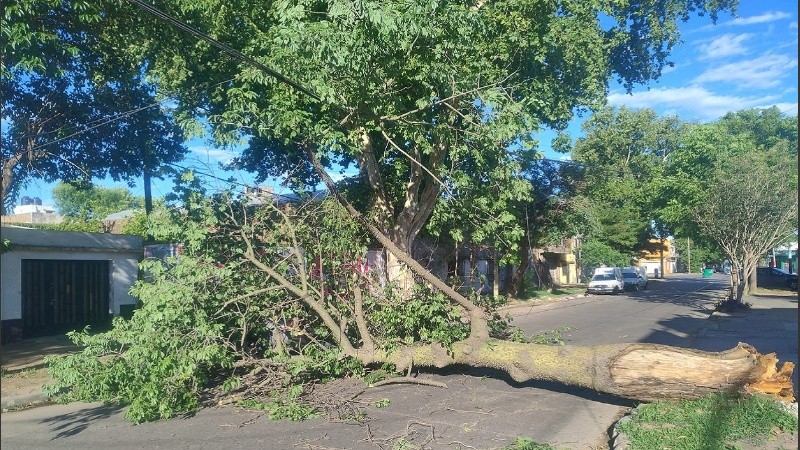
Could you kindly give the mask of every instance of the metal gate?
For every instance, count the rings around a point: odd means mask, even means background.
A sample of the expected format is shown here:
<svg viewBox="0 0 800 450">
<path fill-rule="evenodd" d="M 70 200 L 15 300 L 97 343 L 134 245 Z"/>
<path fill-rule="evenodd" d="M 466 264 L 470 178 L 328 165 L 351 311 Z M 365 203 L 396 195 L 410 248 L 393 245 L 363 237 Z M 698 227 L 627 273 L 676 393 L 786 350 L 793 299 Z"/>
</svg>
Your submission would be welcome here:
<svg viewBox="0 0 800 450">
<path fill-rule="evenodd" d="M 22 264 L 22 315 L 24 335 L 30 336 L 61 333 L 72 329 L 78 329 L 88 324 L 97 324 L 108 320 L 109 314 L 110 284 L 110 261 L 57 260 L 23 259 Z"/>
</svg>

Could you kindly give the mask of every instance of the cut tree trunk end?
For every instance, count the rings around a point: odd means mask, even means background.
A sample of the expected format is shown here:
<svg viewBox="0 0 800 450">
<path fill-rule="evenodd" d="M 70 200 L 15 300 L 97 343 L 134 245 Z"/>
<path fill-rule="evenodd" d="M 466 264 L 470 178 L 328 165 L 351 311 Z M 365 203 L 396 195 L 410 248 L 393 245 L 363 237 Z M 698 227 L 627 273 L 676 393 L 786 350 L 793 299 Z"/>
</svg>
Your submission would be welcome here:
<svg viewBox="0 0 800 450">
<path fill-rule="evenodd" d="M 795 365 L 791 362 L 785 362 L 780 370 L 777 369 L 777 356 L 773 353 L 763 355 L 758 353 L 754 347 L 740 342 L 734 349 L 716 353 L 662 346 L 647 346 L 639 348 L 635 345 L 615 358 L 610 368 L 611 377 L 619 389 L 618 395 L 643 400 L 655 400 L 661 398 L 696 398 L 716 391 L 734 391 L 766 394 L 781 401 L 794 402 L 794 389 L 791 376 Z"/>
</svg>

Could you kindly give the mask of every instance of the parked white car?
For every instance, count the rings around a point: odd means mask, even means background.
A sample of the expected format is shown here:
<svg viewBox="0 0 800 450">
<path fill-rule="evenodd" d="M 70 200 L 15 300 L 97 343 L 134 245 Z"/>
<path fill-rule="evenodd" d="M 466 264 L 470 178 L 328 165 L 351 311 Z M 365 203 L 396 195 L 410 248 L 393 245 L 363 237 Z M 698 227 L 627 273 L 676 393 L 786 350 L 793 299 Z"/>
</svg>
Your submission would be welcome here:
<svg viewBox="0 0 800 450">
<path fill-rule="evenodd" d="M 617 267 L 602 267 L 596 269 L 587 289 L 587 293 L 604 293 L 617 294 L 624 291 L 624 283 L 621 270 Z"/>
</svg>

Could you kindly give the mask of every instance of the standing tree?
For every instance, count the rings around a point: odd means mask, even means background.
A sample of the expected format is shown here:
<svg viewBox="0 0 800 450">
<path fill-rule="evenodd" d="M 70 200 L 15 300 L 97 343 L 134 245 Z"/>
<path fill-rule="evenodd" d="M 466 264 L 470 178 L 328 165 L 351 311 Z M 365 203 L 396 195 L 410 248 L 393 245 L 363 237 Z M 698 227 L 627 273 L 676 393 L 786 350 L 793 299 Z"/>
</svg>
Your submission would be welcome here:
<svg viewBox="0 0 800 450">
<path fill-rule="evenodd" d="M 589 198 L 601 225 L 599 233 L 591 237 L 626 255 L 633 256 L 639 251 L 649 247 L 649 241 L 654 238 L 660 239 L 670 234 L 666 229 L 666 224 L 660 217 L 661 203 L 668 200 L 658 188 L 666 160 L 677 148 L 683 124 L 675 117 L 660 117 L 651 109 L 633 110 L 623 107 L 618 109 L 608 107 L 595 114 L 582 126 L 587 136 L 576 141 L 573 152 L 573 159 L 586 164 L 586 180 L 579 193 Z"/>
<path fill-rule="evenodd" d="M 576 110 L 599 107 L 604 101 L 610 77 L 618 77 L 627 88 L 657 78 L 679 36 L 676 21 L 688 19 L 692 13 L 711 14 L 732 7 L 736 1 L 675 0 L 656 4 L 647 1 L 586 3 L 509 0 L 498 2 L 411 2 L 399 3 L 351 1 L 260 4 L 256 7 L 244 0 L 224 9 L 214 0 L 192 2 L 162 1 L 161 9 L 200 30 L 191 35 L 167 23 L 153 29 L 150 17 L 128 13 L 132 21 L 119 33 L 144 60 L 158 86 L 179 97 L 178 112 L 182 117 L 206 117 L 220 140 L 247 137 L 249 145 L 239 162 L 242 168 L 258 171 L 262 176 L 279 175 L 312 186 L 318 181 L 307 154 L 314 153 L 326 167 L 355 162 L 370 187 L 368 217 L 399 251 L 409 252 L 441 196 L 443 187 L 473 176 L 461 176 L 471 161 L 504 162 L 503 155 L 513 142 L 530 152 L 530 134 L 543 126 L 563 127 Z M 409 282 L 409 273 L 389 254 L 390 278 Z M 216 40 L 234 48 L 236 59 L 221 58 Z M 221 83 L 203 92 L 195 89 L 211 81 Z"/>
<path fill-rule="evenodd" d="M 109 177 L 115 180 L 131 180 L 144 174 L 147 182 L 150 176 L 161 176 L 164 164 L 180 160 L 185 153 L 183 134 L 159 100 L 153 85 L 147 83 L 138 63 L 120 57 L 118 37 L 109 26 L 107 12 L 99 9 L 97 3 L 88 1 L 14 0 L 5 4 L 0 26 L 3 30 L 2 57 L 2 177 L 0 181 L 2 200 L 1 213 L 14 204 L 18 189 L 32 178 L 70 181 Z"/>
<path fill-rule="evenodd" d="M 701 231 L 718 243 L 730 260 L 735 286 L 735 299 L 740 302 L 745 291 L 753 288 L 754 274 L 759 259 L 770 249 L 783 242 L 797 231 L 797 155 L 792 156 L 784 144 L 765 152 L 750 151 L 718 162 L 711 183 L 716 189 L 704 198 L 694 210 L 694 214 Z"/>
<path fill-rule="evenodd" d="M 57 211 L 64 217 L 66 221 L 79 226 L 83 229 L 97 231 L 101 229 L 101 221 L 110 214 L 125 210 L 143 207 L 143 199 L 134 197 L 129 190 L 122 188 L 110 188 L 88 185 L 78 185 L 66 183 L 60 183 L 52 190 L 53 197 Z"/>
<path fill-rule="evenodd" d="M 728 254 L 735 248 L 739 264 L 738 271 L 733 267 L 732 287 L 739 301 L 746 288 L 755 286 L 754 270 L 757 260 L 771 247 L 767 246 L 757 255 L 749 254 L 762 248 L 776 231 L 782 236 L 778 243 L 788 236 L 785 222 L 777 221 L 772 225 L 757 216 L 741 222 L 743 228 L 736 230 L 736 221 L 711 229 L 713 221 L 743 220 L 739 215 L 762 210 L 762 201 L 770 208 L 767 197 L 779 191 L 786 195 L 781 201 L 791 200 L 796 208 L 797 162 L 797 118 L 782 117 L 776 107 L 764 110 L 755 109 L 729 113 L 715 123 L 691 125 L 681 137 L 679 149 L 671 155 L 657 184 L 664 200 L 660 208 L 660 216 L 679 238 L 689 238 L 697 245 Z M 774 164 L 775 168 L 770 180 L 763 179 L 764 164 Z M 756 192 L 750 183 L 767 183 L 772 192 Z M 709 208 L 719 208 L 726 211 L 725 215 L 713 217 Z M 746 205 L 751 211 L 728 211 L 737 205 Z M 748 240 L 737 243 L 743 233 L 749 235 Z M 720 205 L 720 198 L 726 198 L 730 203 Z M 756 229 L 764 233 L 760 236 L 754 234 Z M 727 249 L 721 245 L 721 240 L 726 241 Z"/>
</svg>

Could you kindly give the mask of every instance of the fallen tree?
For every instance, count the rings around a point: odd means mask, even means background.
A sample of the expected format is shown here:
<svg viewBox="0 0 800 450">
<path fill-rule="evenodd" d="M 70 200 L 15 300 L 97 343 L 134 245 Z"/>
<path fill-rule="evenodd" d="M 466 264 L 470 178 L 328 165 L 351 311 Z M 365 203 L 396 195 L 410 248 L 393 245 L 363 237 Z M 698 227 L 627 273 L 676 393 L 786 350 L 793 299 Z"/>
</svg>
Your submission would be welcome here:
<svg viewBox="0 0 800 450">
<path fill-rule="evenodd" d="M 468 311 L 471 325 L 470 337 L 448 349 L 435 345 L 405 348 L 392 354 L 380 354 L 370 347 L 358 352 L 348 343 L 346 348 L 355 352 L 350 354 L 366 363 L 390 361 L 399 369 L 409 368 L 412 364 L 441 367 L 456 363 L 504 370 L 516 381 L 547 380 L 588 388 L 637 400 L 652 400 L 664 398 L 696 398 L 712 392 L 738 390 L 764 393 L 789 402 L 794 401 L 794 391 L 791 377 L 794 366 L 793 362 L 785 362 L 778 371 L 776 354 L 761 355 L 750 345 L 743 343 L 728 351 L 716 353 L 652 344 L 627 344 L 589 347 L 555 348 L 546 346 L 499 341 L 488 339 L 488 325 L 482 309 L 436 278 L 410 257 L 399 249 L 358 213 L 341 194 L 314 154 L 309 150 L 308 155 L 323 181 L 341 205 L 390 251 L 419 275 L 449 296 Z M 372 338 L 367 335 L 364 342 L 372 342 Z M 356 321 L 363 321 L 364 317 L 357 317 Z"/>
<path fill-rule="evenodd" d="M 149 260 L 142 264 L 148 275 L 132 291 L 142 302 L 130 320 L 116 318 L 112 329 L 104 333 L 72 333 L 73 338 L 85 351 L 50 361 L 55 382 L 49 389 L 65 400 L 100 400 L 129 404 L 128 417 L 137 422 L 162 418 L 198 408 L 210 386 L 235 396 L 236 400 L 270 404 L 275 417 L 303 418 L 314 412 L 312 407 L 298 405 L 308 383 L 348 375 L 378 380 L 377 373 L 403 373 L 419 367 L 439 368 L 457 364 L 498 369 L 508 373 L 515 380 L 547 380 L 638 400 L 693 398 L 717 391 L 761 392 L 786 401 L 793 401 L 792 362 L 778 369 L 775 355 L 762 355 L 745 343 L 720 354 L 653 344 L 621 344 L 584 347 L 540 345 L 511 338 L 506 325 L 490 307 L 456 293 L 456 302 L 420 281 L 412 294 L 397 295 L 396 288 L 365 267 L 369 237 L 341 206 L 330 199 L 294 204 L 247 206 L 247 202 L 223 196 L 213 201 L 196 197 L 200 202 L 151 232 L 157 237 L 183 241 L 185 254 L 169 261 Z M 415 262 L 409 267 L 425 275 L 426 271 Z"/>
</svg>

